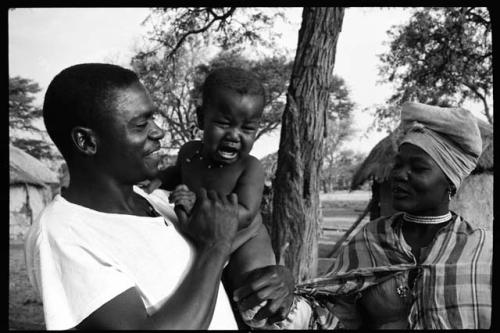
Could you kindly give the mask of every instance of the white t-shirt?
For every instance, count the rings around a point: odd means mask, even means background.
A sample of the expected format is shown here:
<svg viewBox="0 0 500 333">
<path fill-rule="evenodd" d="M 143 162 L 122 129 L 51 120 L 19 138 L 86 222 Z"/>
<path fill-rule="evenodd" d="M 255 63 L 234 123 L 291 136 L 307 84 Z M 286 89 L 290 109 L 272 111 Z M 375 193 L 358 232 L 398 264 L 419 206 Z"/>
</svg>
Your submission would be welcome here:
<svg viewBox="0 0 500 333">
<path fill-rule="evenodd" d="M 134 188 L 136 192 L 144 196 L 163 216 L 157 217 L 143 217 L 131 215 L 104 213 L 71 203 L 59 195 L 45 208 L 29 230 L 25 243 L 26 262 L 30 281 L 42 298 L 47 329 L 63 330 L 73 328 L 93 312 L 113 298 L 131 287 L 137 288 L 148 314 L 154 314 L 173 293 L 184 278 L 193 262 L 194 248 L 175 228 L 172 222 L 176 220 L 172 207 L 168 203 L 165 192 L 158 190 L 148 195 L 138 188 Z M 209 329 L 238 329 L 226 292 L 220 283 L 217 302 Z"/>
</svg>

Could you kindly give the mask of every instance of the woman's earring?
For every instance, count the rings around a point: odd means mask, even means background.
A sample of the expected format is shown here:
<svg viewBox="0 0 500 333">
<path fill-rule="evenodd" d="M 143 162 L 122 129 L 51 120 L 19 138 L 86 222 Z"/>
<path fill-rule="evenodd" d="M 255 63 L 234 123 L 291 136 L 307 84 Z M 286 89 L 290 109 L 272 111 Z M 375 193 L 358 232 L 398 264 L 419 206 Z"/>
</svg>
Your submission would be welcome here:
<svg viewBox="0 0 500 333">
<path fill-rule="evenodd" d="M 448 189 L 448 196 L 450 202 L 452 199 L 451 193 L 451 189 Z"/>
</svg>

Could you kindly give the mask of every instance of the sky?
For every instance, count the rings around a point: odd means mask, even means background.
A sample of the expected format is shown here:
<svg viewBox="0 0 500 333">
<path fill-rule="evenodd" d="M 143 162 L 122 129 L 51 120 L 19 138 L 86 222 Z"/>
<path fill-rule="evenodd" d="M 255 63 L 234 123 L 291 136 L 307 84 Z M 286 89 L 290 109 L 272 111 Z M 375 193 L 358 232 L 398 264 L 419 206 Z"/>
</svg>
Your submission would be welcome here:
<svg viewBox="0 0 500 333">
<path fill-rule="evenodd" d="M 43 90 L 37 95 L 36 104 L 41 105 L 45 91 L 52 78 L 66 67 L 83 62 L 112 62 L 127 67 L 135 49 L 142 44 L 147 28 L 141 24 L 149 13 L 149 8 L 23 8 L 9 11 L 8 21 L 9 35 L 9 76 L 20 76 L 31 79 L 38 83 Z M 352 7 L 346 9 L 341 32 L 338 40 L 334 73 L 344 78 L 351 94 L 351 98 L 356 104 L 354 112 L 354 121 L 355 137 L 344 144 L 344 148 L 349 148 L 362 153 L 367 153 L 387 134 L 369 130 L 373 117 L 362 110 L 375 104 L 382 104 L 391 94 L 391 86 L 377 84 L 379 61 L 377 55 L 386 51 L 387 30 L 392 26 L 405 23 L 409 17 L 409 11 L 402 8 L 389 8 Z M 301 8 L 294 8 L 287 17 L 291 24 L 276 27 L 282 34 L 282 39 L 277 43 L 293 51 L 296 47 L 301 18 Z M 270 135 L 265 135 L 255 143 L 252 154 L 260 158 L 277 150 L 279 145 L 279 130 Z M 480 113 L 473 108 L 470 110 L 477 115 Z"/>
</svg>

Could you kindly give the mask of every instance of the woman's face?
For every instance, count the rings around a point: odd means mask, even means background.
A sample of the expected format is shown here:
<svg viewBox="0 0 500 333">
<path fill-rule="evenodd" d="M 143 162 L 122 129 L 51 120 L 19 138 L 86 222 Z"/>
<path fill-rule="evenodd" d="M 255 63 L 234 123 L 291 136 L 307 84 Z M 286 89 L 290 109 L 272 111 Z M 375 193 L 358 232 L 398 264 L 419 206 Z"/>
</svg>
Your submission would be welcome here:
<svg viewBox="0 0 500 333">
<path fill-rule="evenodd" d="M 400 147 L 395 159 L 395 163 L 391 175 L 392 184 L 393 204 L 394 209 L 416 215 L 429 216 L 442 215 L 447 213 L 449 209 L 449 199 L 448 195 L 449 183 L 445 175 L 436 163 L 425 151 L 418 147 L 408 143 L 404 143 Z"/>
</svg>

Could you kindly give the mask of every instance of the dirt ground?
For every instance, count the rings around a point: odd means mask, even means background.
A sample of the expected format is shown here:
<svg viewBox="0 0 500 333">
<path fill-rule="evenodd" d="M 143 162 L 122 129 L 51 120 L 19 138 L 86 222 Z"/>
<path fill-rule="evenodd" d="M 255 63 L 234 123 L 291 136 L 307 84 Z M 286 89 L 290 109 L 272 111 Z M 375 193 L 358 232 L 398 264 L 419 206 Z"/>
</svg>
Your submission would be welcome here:
<svg viewBox="0 0 500 333">
<path fill-rule="evenodd" d="M 14 330 L 45 330 L 43 315 L 42 303 L 29 282 L 24 259 L 24 253 L 22 245 L 18 244 L 10 244 L 9 277 L 9 329 Z"/>
<path fill-rule="evenodd" d="M 9 329 L 14 330 L 45 330 L 42 303 L 30 283 L 27 274 L 24 259 L 24 252 L 21 244 L 10 244 L 9 277 Z M 321 195 L 322 206 L 325 217 L 338 214 L 343 209 L 347 209 L 352 212 L 352 221 L 364 210 L 369 199 L 368 192 L 355 191 L 354 193 L 343 193 Z M 324 262 L 325 267 L 331 263 Z"/>
</svg>

